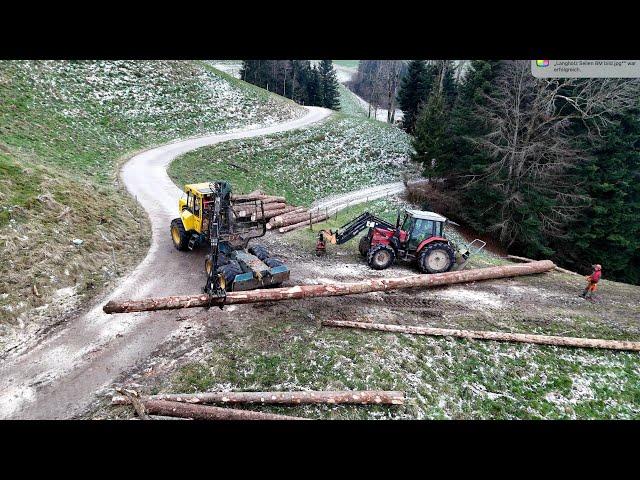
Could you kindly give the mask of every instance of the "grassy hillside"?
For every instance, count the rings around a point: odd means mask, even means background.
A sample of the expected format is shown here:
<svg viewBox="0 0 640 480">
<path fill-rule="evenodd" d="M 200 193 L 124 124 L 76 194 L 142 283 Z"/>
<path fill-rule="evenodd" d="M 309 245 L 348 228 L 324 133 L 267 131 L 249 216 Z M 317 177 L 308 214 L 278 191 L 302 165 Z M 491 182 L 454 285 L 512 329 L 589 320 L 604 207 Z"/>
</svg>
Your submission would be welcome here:
<svg viewBox="0 0 640 480">
<path fill-rule="evenodd" d="M 354 93 L 342 84 L 339 84 L 340 104 L 340 111 L 345 114 L 353 116 L 362 117 L 366 118 L 368 113 L 361 103 L 359 102 Z"/>
<path fill-rule="evenodd" d="M 335 114 L 322 124 L 317 126 L 268 136 L 225 143 L 192 151 L 176 159 L 169 168 L 169 174 L 178 185 L 204 179 L 224 178 L 231 181 L 235 192 L 247 192 L 258 188 L 284 196 L 295 204 L 308 205 L 317 199 L 330 194 L 346 192 L 367 186 L 399 180 L 402 174 L 413 168 L 408 161 L 411 149 L 409 138 L 403 131 L 383 123 L 341 114 Z"/>
<path fill-rule="evenodd" d="M 117 167 L 136 150 L 179 138 L 211 132 L 220 132 L 257 124 L 268 124 L 296 117 L 303 111 L 291 102 L 240 82 L 201 63 L 157 61 L 1 61 L 0 66 L 0 244 L 4 250 L 0 262 L 0 335 L 13 331 L 15 326 L 30 328 L 38 324 L 40 315 L 52 317 L 68 311 L 130 269 L 145 251 L 149 229 L 146 217 L 118 184 Z M 73 243 L 74 239 L 83 240 L 79 246 Z"/>
</svg>

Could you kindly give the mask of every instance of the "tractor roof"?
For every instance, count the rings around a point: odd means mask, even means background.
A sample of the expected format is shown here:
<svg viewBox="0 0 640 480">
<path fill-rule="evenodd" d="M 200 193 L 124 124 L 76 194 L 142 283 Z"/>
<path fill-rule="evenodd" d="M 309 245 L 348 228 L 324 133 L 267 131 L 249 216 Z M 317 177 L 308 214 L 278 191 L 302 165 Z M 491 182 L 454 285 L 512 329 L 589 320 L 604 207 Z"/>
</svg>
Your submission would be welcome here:
<svg viewBox="0 0 640 480">
<path fill-rule="evenodd" d="M 443 222 L 447 221 L 447 218 L 441 215 L 434 212 L 427 211 L 413 210 L 407 210 L 408 214 L 416 218 L 430 220 L 439 222 Z"/>
</svg>

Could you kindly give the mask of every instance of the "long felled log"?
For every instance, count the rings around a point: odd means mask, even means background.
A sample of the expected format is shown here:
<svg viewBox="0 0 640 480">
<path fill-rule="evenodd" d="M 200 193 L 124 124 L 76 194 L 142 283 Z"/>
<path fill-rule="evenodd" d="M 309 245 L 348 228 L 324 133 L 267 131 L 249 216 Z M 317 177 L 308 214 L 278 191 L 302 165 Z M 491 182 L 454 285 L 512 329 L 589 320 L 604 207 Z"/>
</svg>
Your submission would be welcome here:
<svg viewBox="0 0 640 480">
<path fill-rule="evenodd" d="M 322 213 L 324 214 L 317 215 L 295 224 L 291 224 L 280 228 L 277 230 L 281 233 L 284 233 L 304 227 L 310 225 L 314 224 L 319 223 L 327 219 L 329 215 Z"/>
<path fill-rule="evenodd" d="M 233 409 L 221 407 L 190 404 L 185 403 L 162 400 L 143 399 L 142 402 L 147 412 L 153 414 L 185 418 L 190 418 L 198 420 L 305 420 L 303 418 L 245 410 Z"/>
<path fill-rule="evenodd" d="M 266 195 L 264 191 L 259 190 L 255 190 L 247 194 L 232 194 L 231 196 L 231 200 L 233 201 L 237 201 L 254 200 L 259 199 L 260 196 L 264 196 Z"/>
<path fill-rule="evenodd" d="M 340 296 L 390 290 L 435 286 L 542 273 L 551 270 L 555 264 L 548 260 L 529 263 L 458 271 L 436 274 L 391 278 L 379 278 L 353 283 L 337 283 L 321 285 L 303 285 L 285 288 L 262 289 L 227 293 L 225 299 L 210 298 L 206 295 L 175 296 L 144 299 L 140 300 L 110 301 L 103 307 L 104 313 L 123 313 L 201 307 L 223 304 L 241 304 L 318 297 Z"/>
<path fill-rule="evenodd" d="M 531 334 L 451 329 L 383 324 L 350 321 L 322 320 L 322 326 L 357 328 L 369 330 L 375 330 L 398 333 L 405 333 L 421 335 L 442 336 L 449 336 L 461 338 L 513 342 L 585 348 L 594 348 L 620 350 L 640 351 L 640 342 L 571 337 Z"/>
<path fill-rule="evenodd" d="M 404 392 L 398 391 L 318 391 L 276 392 L 214 392 L 190 394 L 164 394 L 152 395 L 146 398 L 152 400 L 165 400 L 169 401 L 199 404 L 267 404 L 294 405 L 305 404 L 365 404 L 400 405 L 404 404 Z M 112 404 L 130 404 L 130 399 L 123 395 L 113 397 Z"/>
<path fill-rule="evenodd" d="M 524 257 L 512 255 L 507 255 L 507 259 L 514 260 L 524 262 L 531 262 L 535 261 L 535 260 Z M 569 270 L 556 266 L 553 268 L 557 271 L 577 276 L 583 276 L 578 273 Z"/>
</svg>

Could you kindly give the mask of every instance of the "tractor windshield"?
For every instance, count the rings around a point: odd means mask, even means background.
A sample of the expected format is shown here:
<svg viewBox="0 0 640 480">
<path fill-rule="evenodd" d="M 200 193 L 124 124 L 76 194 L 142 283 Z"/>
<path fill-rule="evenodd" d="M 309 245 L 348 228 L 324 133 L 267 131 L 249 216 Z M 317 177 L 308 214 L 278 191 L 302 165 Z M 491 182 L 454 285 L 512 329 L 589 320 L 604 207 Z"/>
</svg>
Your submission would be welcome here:
<svg viewBox="0 0 640 480">
<path fill-rule="evenodd" d="M 415 223 L 412 231 L 411 231 L 408 249 L 412 250 L 416 250 L 421 241 L 434 235 L 434 221 L 430 220 L 422 219 L 415 219 Z"/>
</svg>

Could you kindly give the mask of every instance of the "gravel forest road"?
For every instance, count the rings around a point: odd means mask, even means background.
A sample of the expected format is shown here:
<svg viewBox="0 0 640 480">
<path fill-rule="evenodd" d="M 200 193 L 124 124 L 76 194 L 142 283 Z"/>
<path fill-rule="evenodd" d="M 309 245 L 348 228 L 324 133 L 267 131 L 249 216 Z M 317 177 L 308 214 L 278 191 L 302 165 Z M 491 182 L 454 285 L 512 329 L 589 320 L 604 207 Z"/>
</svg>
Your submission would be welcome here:
<svg viewBox="0 0 640 480">
<path fill-rule="evenodd" d="M 39 419 L 56 419 L 71 418 L 82 412 L 100 390 L 104 388 L 120 373 L 145 358 L 175 330 L 177 325 L 175 312 L 134 315 L 105 315 L 101 307 L 110 299 L 201 293 L 204 272 L 203 263 L 204 254 L 185 255 L 173 248 L 169 233 L 170 220 L 176 216 L 178 199 L 182 192 L 168 177 L 166 169 L 170 162 L 183 153 L 205 146 L 231 140 L 260 136 L 304 127 L 323 120 L 331 114 L 331 110 L 315 107 L 306 107 L 306 114 L 296 119 L 262 128 L 251 128 L 224 134 L 210 135 L 178 141 L 148 150 L 131 158 L 122 168 L 121 177 L 129 192 L 134 195 L 150 217 L 152 228 L 151 246 L 145 258 L 132 273 L 125 278 L 116 290 L 102 297 L 85 313 L 70 321 L 28 352 L 5 359 L 0 369 L 0 418 Z"/>
</svg>

